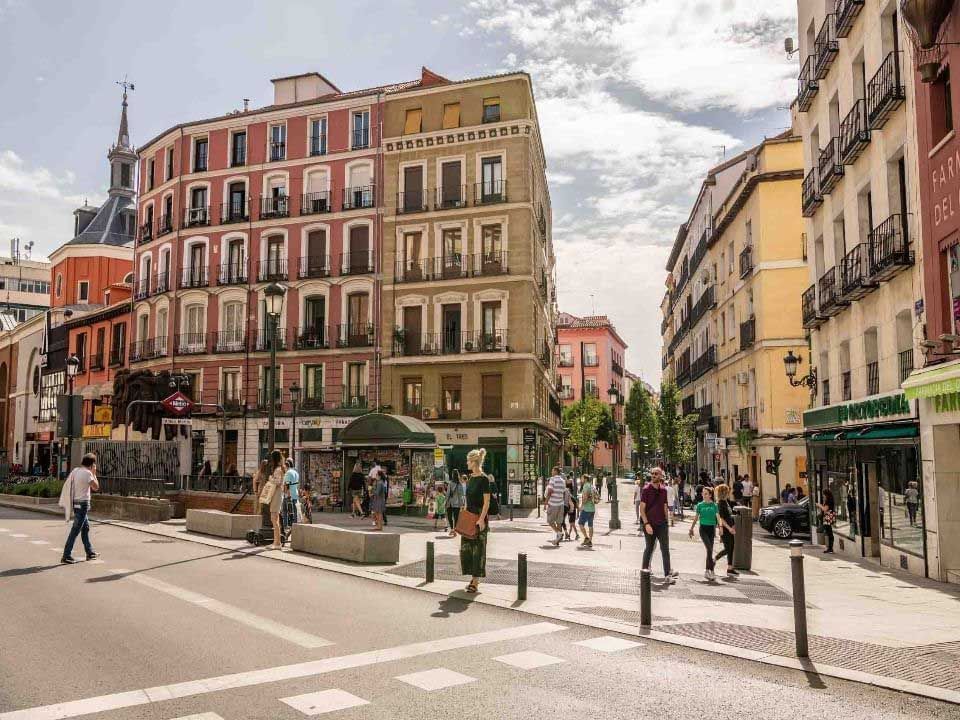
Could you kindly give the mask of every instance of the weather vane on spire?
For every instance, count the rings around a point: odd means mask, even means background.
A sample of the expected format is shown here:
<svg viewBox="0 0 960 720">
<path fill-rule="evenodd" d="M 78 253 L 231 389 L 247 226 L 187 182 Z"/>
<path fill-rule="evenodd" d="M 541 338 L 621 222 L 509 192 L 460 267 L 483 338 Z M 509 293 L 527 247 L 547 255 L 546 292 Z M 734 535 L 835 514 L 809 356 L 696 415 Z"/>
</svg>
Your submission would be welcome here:
<svg viewBox="0 0 960 720">
<path fill-rule="evenodd" d="M 128 81 L 126 73 L 122 81 L 116 81 L 116 84 L 120 86 L 124 89 L 123 99 L 126 103 L 128 89 L 130 91 L 135 90 L 135 86 L 133 82 Z"/>
</svg>

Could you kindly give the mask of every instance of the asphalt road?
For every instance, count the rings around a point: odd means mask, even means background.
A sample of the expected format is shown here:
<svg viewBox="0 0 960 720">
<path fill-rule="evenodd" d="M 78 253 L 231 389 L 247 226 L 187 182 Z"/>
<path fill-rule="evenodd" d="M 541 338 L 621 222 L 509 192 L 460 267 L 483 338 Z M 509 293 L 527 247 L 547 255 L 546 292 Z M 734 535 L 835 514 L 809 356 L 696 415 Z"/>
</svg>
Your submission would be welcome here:
<svg viewBox="0 0 960 720">
<path fill-rule="evenodd" d="M 333 707 L 326 718 L 531 718 L 540 715 L 612 719 L 733 717 L 796 720 L 801 717 L 836 717 L 850 720 L 959 718 L 960 708 L 865 686 L 568 625 L 546 623 L 518 612 L 473 604 L 459 597 L 445 598 L 357 578 L 95 524 L 92 538 L 103 561 L 66 566 L 58 564 L 67 527 L 56 518 L 0 508 L 0 720 L 47 720 L 51 718 L 237 720 L 303 718 Z"/>
</svg>

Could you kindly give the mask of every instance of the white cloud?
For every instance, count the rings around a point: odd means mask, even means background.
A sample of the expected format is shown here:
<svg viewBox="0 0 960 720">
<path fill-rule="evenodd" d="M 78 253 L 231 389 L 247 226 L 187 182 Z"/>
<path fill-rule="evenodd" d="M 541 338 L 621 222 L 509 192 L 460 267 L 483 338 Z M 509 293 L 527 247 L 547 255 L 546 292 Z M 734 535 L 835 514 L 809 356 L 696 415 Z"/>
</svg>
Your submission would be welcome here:
<svg viewBox="0 0 960 720">
<path fill-rule="evenodd" d="M 560 172 L 551 172 L 553 171 L 547 173 L 548 181 L 552 185 L 565 185 L 572 184 L 576 179 L 573 174 Z"/>
</svg>

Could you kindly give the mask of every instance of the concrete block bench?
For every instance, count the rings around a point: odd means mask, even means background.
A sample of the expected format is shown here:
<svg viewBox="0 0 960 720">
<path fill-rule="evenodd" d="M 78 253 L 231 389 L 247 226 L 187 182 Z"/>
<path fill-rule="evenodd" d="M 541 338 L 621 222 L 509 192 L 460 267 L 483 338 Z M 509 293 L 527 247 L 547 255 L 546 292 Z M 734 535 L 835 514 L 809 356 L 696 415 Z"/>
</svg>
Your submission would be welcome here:
<svg viewBox="0 0 960 720">
<path fill-rule="evenodd" d="M 218 510 L 188 509 L 186 513 L 186 531 L 234 539 L 244 539 L 248 531 L 259 529 L 261 524 L 260 515 L 246 515 L 232 514 Z"/>
<path fill-rule="evenodd" d="M 325 525 L 293 524 L 291 545 L 294 550 L 321 556 L 361 563 L 376 564 L 398 563 L 399 559 L 400 535 L 395 533 L 368 531 L 348 529 Z"/>
</svg>

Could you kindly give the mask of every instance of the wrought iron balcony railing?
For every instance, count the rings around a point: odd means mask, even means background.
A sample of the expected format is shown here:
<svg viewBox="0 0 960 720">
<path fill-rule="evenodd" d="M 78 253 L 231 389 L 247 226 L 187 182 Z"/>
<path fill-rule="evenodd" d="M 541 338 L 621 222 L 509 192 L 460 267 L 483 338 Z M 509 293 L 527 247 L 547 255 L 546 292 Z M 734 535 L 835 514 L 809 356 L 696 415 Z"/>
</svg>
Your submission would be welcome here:
<svg viewBox="0 0 960 720">
<path fill-rule="evenodd" d="M 298 275 L 299 279 L 320 278 L 325 278 L 330 276 L 330 255 L 311 255 L 299 258 Z"/>
<path fill-rule="evenodd" d="M 265 282 L 286 281 L 289 276 L 287 259 L 273 258 L 272 259 L 264 260 L 258 262 L 258 271 L 257 276 L 258 282 Z"/>
<path fill-rule="evenodd" d="M 194 207 L 186 208 L 184 214 L 184 227 L 188 228 L 200 226 L 208 226 L 210 223 L 210 206 L 198 206 Z"/>
<path fill-rule="evenodd" d="M 409 189 L 397 193 L 397 214 L 426 212 L 429 208 L 428 201 L 428 191 L 421 188 L 419 189 Z"/>
<path fill-rule="evenodd" d="M 315 192 L 303 194 L 301 198 L 301 215 L 305 215 L 329 213 L 333 211 L 332 197 L 330 191 L 318 191 Z"/>
<path fill-rule="evenodd" d="M 434 207 L 438 210 L 464 207 L 467 206 L 467 186 L 463 185 L 454 185 L 450 186 L 443 186 L 436 189 L 435 203 Z"/>
<path fill-rule="evenodd" d="M 840 162 L 845 165 L 852 165 L 870 142 L 871 134 L 867 124 L 866 106 L 864 99 L 858 99 L 853 104 L 847 115 L 841 123 L 839 133 Z"/>
<path fill-rule="evenodd" d="M 271 219 L 289 217 L 290 213 L 290 205 L 289 196 L 282 195 L 276 196 L 260 196 L 260 202 L 259 219 Z"/>
<path fill-rule="evenodd" d="M 879 285 L 870 278 L 868 256 L 868 245 L 864 243 L 855 246 L 844 256 L 841 266 L 841 296 L 846 301 L 856 300 L 864 296 Z"/>
<path fill-rule="evenodd" d="M 882 128 L 886 123 L 891 113 L 902 105 L 906 99 L 905 87 L 902 82 L 898 52 L 890 52 L 884 60 L 875 74 L 868 84 L 866 91 L 866 110 L 869 127 L 873 129 Z"/>
<path fill-rule="evenodd" d="M 372 253 L 368 251 L 367 252 L 343 253 L 341 260 L 341 273 L 344 275 L 352 275 L 365 274 L 374 272 L 373 257 Z"/>
<path fill-rule="evenodd" d="M 209 283 L 207 268 L 205 265 L 196 265 L 188 267 L 181 268 L 180 289 L 186 289 L 207 287 Z"/>
<path fill-rule="evenodd" d="M 814 75 L 819 81 L 825 78 L 839 51 L 839 43 L 836 32 L 836 16 L 831 13 L 826 16 L 814 44 L 815 63 L 814 68 Z"/>
<path fill-rule="evenodd" d="M 875 280 L 887 280 L 904 268 L 914 265 L 915 255 L 911 250 L 907 231 L 904 224 L 904 217 L 900 214 L 893 214 L 872 230 L 869 236 L 869 261 L 871 278 Z"/>
<path fill-rule="evenodd" d="M 246 284 L 248 280 L 247 266 L 246 262 L 238 262 L 234 261 L 221 264 L 219 269 L 218 282 L 219 285 L 233 285 Z"/>
<path fill-rule="evenodd" d="M 856 18 L 862 9 L 864 4 L 864 0 L 835 0 L 834 6 L 834 10 L 836 17 L 836 34 L 838 38 L 846 38 L 849 34 L 854 24 Z"/>
<path fill-rule="evenodd" d="M 839 138 L 834 136 L 820 152 L 818 163 L 819 175 L 818 174 L 820 194 L 829 194 L 838 181 L 844 174 L 844 167 L 840 161 L 839 152 Z"/>
<path fill-rule="evenodd" d="M 500 180 L 498 181 L 485 181 L 474 184 L 474 191 L 473 200 L 475 205 L 489 204 L 507 202 L 507 180 Z"/>
<path fill-rule="evenodd" d="M 819 311 L 823 316 L 830 317 L 839 313 L 847 304 L 842 297 L 842 283 L 840 266 L 835 266 L 827 271 L 818 281 Z"/>
<path fill-rule="evenodd" d="M 296 349 L 326 349 L 330 347 L 329 337 L 329 333 L 326 327 L 322 322 L 317 324 L 309 325 L 298 329 L 295 343 Z"/>
<path fill-rule="evenodd" d="M 375 186 L 371 184 L 372 185 L 344 188 L 342 192 L 342 210 L 348 210 L 374 207 L 375 199 Z"/>
<path fill-rule="evenodd" d="M 812 217 L 815 213 L 816 209 L 822 205 L 823 199 L 819 189 L 818 174 L 818 166 L 816 166 L 808 172 L 803 181 L 802 186 L 802 215 L 805 217 Z"/>
<path fill-rule="evenodd" d="M 248 346 L 246 330 L 241 328 L 220 331 L 211 333 L 211 342 L 217 353 L 242 352 L 247 350 Z"/>
<path fill-rule="evenodd" d="M 374 345 L 375 337 L 374 326 L 370 323 L 347 323 L 337 325 L 337 346 L 342 348 L 345 347 L 370 347 Z"/>
<path fill-rule="evenodd" d="M 229 224 L 241 222 L 245 222 L 249 220 L 249 204 L 246 199 L 241 200 L 232 200 L 225 203 L 221 203 L 221 224 Z"/>
<path fill-rule="evenodd" d="M 806 59 L 802 67 L 798 77 L 798 93 L 797 100 L 798 108 L 801 112 L 805 112 L 809 110 L 819 89 L 819 82 L 814 73 L 814 63 L 815 57 L 811 54 Z"/>
</svg>

